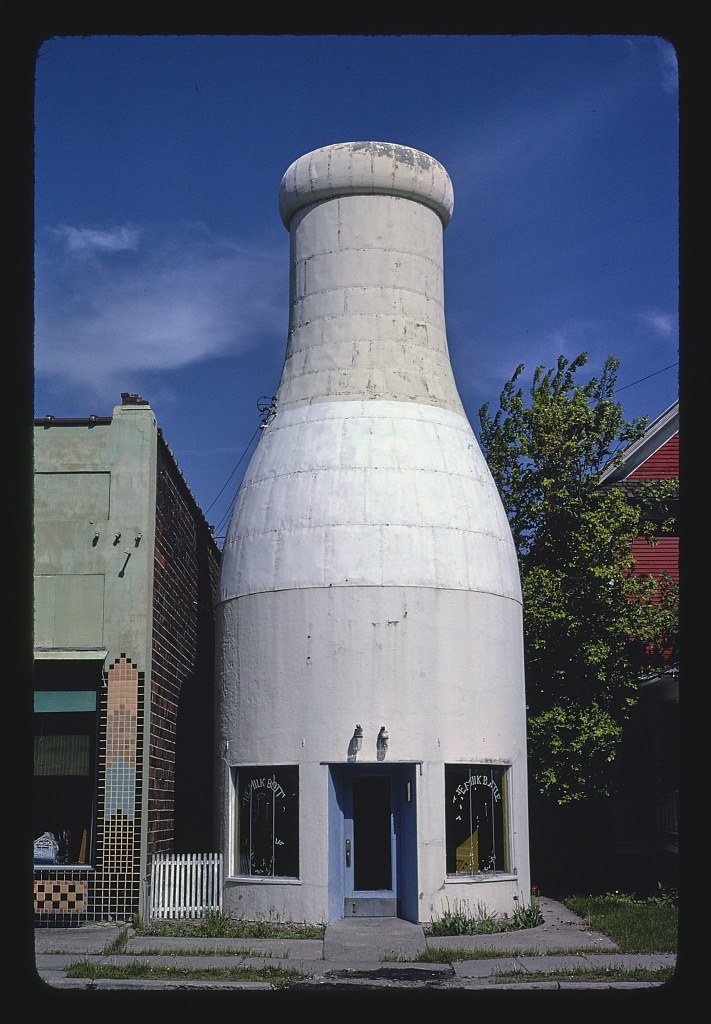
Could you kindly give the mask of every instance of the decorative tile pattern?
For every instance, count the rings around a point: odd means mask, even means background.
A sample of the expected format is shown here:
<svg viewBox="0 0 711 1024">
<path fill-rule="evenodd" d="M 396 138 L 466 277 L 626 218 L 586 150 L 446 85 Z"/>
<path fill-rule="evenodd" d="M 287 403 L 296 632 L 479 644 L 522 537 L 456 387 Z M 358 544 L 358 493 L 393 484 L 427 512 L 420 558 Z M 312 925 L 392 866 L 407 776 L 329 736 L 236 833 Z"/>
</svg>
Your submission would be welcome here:
<svg viewBox="0 0 711 1024">
<path fill-rule="evenodd" d="M 93 880 L 95 913 L 102 918 L 126 920 L 139 911 L 141 875 L 140 864 L 140 811 L 141 805 L 144 675 L 123 653 L 108 670 L 102 709 L 103 728 L 100 745 L 96 872 Z"/>
<path fill-rule="evenodd" d="M 34 882 L 34 913 L 41 916 L 65 914 L 85 916 L 88 908 L 88 891 L 87 882 L 83 880 L 57 877 L 36 878 Z"/>
</svg>

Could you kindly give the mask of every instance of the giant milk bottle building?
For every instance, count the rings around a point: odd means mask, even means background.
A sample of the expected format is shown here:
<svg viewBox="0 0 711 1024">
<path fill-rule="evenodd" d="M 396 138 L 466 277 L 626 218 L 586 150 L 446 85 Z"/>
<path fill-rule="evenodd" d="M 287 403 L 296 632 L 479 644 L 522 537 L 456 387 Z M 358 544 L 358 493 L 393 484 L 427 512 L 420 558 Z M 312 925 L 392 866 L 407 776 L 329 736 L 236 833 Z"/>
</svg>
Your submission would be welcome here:
<svg viewBox="0 0 711 1024">
<path fill-rule="evenodd" d="M 288 345 L 274 409 L 242 482 L 223 552 L 217 607 L 217 811 L 225 860 L 224 907 L 232 915 L 316 921 L 355 915 L 396 915 L 425 923 L 459 900 L 506 914 L 530 892 L 522 609 L 517 560 L 505 512 L 457 392 L 448 353 L 444 314 L 443 233 L 453 211 L 453 190 L 448 174 L 434 158 L 416 150 L 389 143 L 357 142 L 327 146 L 297 159 L 283 176 L 279 197 L 280 215 L 290 234 L 290 303 Z"/>
</svg>

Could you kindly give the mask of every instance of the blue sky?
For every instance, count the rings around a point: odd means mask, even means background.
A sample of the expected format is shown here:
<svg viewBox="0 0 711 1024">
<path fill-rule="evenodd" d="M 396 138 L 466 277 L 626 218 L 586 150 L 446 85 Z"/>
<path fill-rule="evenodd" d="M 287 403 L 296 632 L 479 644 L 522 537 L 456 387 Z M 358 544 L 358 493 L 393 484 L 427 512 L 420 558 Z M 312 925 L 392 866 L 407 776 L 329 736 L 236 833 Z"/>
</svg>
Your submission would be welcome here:
<svg viewBox="0 0 711 1024">
<path fill-rule="evenodd" d="M 109 415 L 124 391 L 148 399 L 188 483 L 219 538 L 258 434 L 259 399 L 276 393 L 284 355 L 288 318 L 289 239 L 277 212 L 281 176 L 294 159 L 317 147 L 350 140 L 390 141 L 424 150 L 443 163 L 454 183 L 454 216 L 444 235 L 446 323 L 452 366 L 473 429 L 484 401 L 496 408 L 501 388 L 521 362 L 526 384 L 536 367 L 588 352 L 588 364 L 579 381 L 599 373 L 607 356 L 619 358 L 618 397 L 628 418 L 660 415 L 678 396 L 678 97 L 675 50 L 662 38 L 628 35 L 482 36 L 103 36 L 48 38 L 36 61 L 35 133 L 35 416 Z"/>
</svg>

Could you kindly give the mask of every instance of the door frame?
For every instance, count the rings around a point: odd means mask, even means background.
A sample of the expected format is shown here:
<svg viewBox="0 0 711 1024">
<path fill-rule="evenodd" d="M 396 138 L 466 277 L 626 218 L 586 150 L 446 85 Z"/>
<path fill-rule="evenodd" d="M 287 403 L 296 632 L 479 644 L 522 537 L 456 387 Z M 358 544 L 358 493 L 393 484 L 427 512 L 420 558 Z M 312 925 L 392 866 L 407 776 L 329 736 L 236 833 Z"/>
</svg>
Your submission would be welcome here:
<svg viewBox="0 0 711 1024">
<path fill-rule="evenodd" d="M 419 918 L 417 854 L 417 777 L 422 771 L 421 762 L 328 762 L 329 790 L 328 857 L 329 875 L 329 920 L 337 920 L 344 917 L 344 901 L 348 898 L 358 897 L 392 898 L 396 900 L 397 916 L 415 922 Z M 352 791 L 354 778 L 377 777 L 390 778 L 391 808 L 391 828 L 392 888 L 388 890 L 353 890 L 356 851 L 353 846 L 353 810 Z M 351 864 L 346 866 L 346 840 L 351 842 Z"/>
</svg>

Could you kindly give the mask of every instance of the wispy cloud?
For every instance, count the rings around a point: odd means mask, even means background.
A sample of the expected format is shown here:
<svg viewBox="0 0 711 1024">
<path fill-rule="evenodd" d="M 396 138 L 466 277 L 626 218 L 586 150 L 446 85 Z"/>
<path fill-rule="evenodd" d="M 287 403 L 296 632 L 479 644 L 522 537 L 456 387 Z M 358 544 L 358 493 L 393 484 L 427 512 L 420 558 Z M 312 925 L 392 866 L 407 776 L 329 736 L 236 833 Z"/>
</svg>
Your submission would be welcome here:
<svg viewBox="0 0 711 1024">
<path fill-rule="evenodd" d="M 676 92 L 678 88 L 678 63 L 675 49 L 671 43 L 664 39 L 655 39 L 657 50 L 659 63 L 661 71 L 661 76 L 662 87 L 665 92 L 669 94 Z"/>
<path fill-rule="evenodd" d="M 641 312 L 639 315 L 639 319 L 656 333 L 659 337 L 666 338 L 675 338 L 678 331 L 678 323 L 676 315 L 659 310 L 654 309 Z"/>
<path fill-rule="evenodd" d="M 218 238 L 198 224 L 159 235 L 147 228 L 115 227 L 100 230 L 68 227 L 47 230 L 38 243 L 36 269 L 36 368 L 37 376 L 82 387 L 83 391 L 101 394 L 123 373 L 177 369 L 221 354 L 240 355 L 272 333 L 280 336 L 284 326 L 284 253 L 244 244 L 228 237 Z"/>
<path fill-rule="evenodd" d="M 119 227 L 107 230 L 86 229 L 64 226 L 50 230 L 59 243 L 64 245 L 69 253 L 83 253 L 87 254 L 107 252 L 134 251 L 138 248 L 140 239 L 140 231 L 127 227 Z"/>
</svg>

